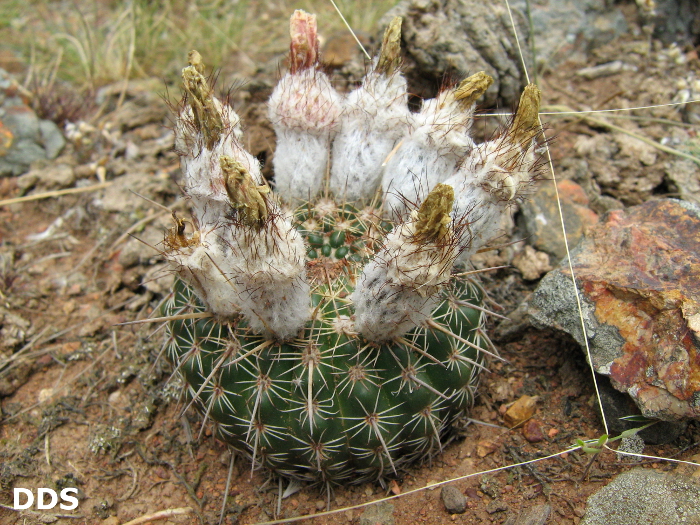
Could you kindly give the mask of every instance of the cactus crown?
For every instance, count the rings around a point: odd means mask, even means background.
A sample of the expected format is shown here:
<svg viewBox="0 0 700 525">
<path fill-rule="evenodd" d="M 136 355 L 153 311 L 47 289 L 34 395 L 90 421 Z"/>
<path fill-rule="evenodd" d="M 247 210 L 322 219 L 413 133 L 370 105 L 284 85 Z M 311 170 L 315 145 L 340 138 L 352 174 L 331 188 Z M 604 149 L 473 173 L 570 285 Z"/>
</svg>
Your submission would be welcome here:
<svg viewBox="0 0 700 525">
<path fill-rule="evenodd" d="M 179 279 L 163 311 L 175 316 L 168 326 L 167 352 L 187 381 L 192 402 L 218 423 L 219 436 L 280 476 L 335 483 L 349 479 L 360 481 L 396 473 L 399 465 L 441 450 L 451 425 L 470 407 L 488 339 L 482 331 L 481 291 L 464 270 L 469 256 L 494 236 L 499 218 L 538 178 L 537 148 L 539 89 L 528 85 L 511 125 L 494 139 L 477 146 L 468 135 L 475 102 L 493 82 L 480 72 L 426 103 L 418 114 L 408 111 L 405 79 L 400 75 L 400 19 L 393 20 L 386 32 L 381 53 L 371 64 L 361 86 L 344 96 L 336 92 L 319 66 L 316 20 L 299 10 L 291 18 L 290 71 L 284 75 L 270 97 L 269 114 L 278 138 L 274 160 L 276 192 L 271 191 L 262 177 L 259 162 L 242 147 L 240 120 L 233 110 L 216 99 L 203 74 L 202 58 L 193 50 L 183 74 L 184 98 L 176 123 L 176 145 L 182 158 L 183 190 L 192 204 L 192 229 L 173 213 L 175 224 L 164 240 L 165 253 Z"/>
</svg>

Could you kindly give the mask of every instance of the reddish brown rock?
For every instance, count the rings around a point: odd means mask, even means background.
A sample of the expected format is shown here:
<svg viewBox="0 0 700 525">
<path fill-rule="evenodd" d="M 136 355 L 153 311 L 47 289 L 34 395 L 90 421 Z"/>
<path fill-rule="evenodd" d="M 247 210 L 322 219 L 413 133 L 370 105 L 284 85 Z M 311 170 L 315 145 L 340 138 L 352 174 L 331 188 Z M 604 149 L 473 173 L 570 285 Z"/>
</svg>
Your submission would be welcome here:
<svg viewBox="0 0 700 525">
<path fill-rule="evenodd" d="M 528 442 L 532 443 L 536 443 L 545 440 L 545 437 L 541 427 L 541 425 L 538 421 L 534 419 L 530 419 L 523 425 L 522 432 L 523 436 Z"/>
<path fill-rule="evenodd" d="M 572 256 L 572 262 L 583 302 L 582 306 L 592 361 L 597 372 L 610 376 L 612 383 L 617 389 L 630 394 L 647 417 L 671 420 L 700 417 L 700 207 L 680 201 L 666 199 L 653 201 L 625 210 L 615 210 L 605 215 L 601 224 L 590 231 Z M 583 344 L 583 336 L 568 268 L 564 266 L 548 274 L 543 280 L 530 301 L 529 314 L 536 324 L 563 329 Z"/>
</svg>

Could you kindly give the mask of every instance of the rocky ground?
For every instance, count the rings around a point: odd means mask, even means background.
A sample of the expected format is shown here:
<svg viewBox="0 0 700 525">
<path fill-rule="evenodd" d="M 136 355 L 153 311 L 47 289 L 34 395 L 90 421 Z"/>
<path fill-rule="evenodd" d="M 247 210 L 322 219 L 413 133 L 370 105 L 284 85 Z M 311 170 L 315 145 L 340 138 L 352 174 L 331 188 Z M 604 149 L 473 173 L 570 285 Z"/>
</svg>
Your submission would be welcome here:
<svg viewBox="0 0 700 525">
<path fill-rule="evenodd" d="M 88 523 L 116 525 L 167 509 L 181 509 L 160 523 L 218 523 L 230 462 L 229 452 L 194 411 L 181 415 L 180 384 L 161 355 L 162 337 L 157 325 L 119 325 L 152 316 L 173 281 L 156 249 L 171 218 L 158 203 L 186 212 L 177 187 L 179 168 L 168 126 L 170 115 L 160 80 L 146 79 L 105 87 L 68 119 L 42 108 L 43 121 L 29 105 L 33 97 L 7 75 L 0 78 L 0 278 L 0 522 L 5 523 Z M 483 523 L 534 524 L 605 523 L 613 511 L 605 508 L 615 496 L 601 496 L 586 509 L 586 500 L 618 476 L 613 494 L 639 494 L 658 523 L 672 523 L 677 511 L 698 520 L 699 467 L 653 459 L 624 458 L 604 449 L 599 455 L 567 450 L 578 439 L 597 439 L 603 432 L 592 374 L 574 334 L 565 334 L 559 317 L 544 318 L 533 311 L 542 278 L 565 254 L 552 181 L 546 181 L 537 197 L 504 223 L 505 236 L 497 242 L 523 241 L 477 256 L 477 267 L 507 266 L 484 274 L 483 281 L 498 312 L 513 319 L 488 321 L 504 362 L 493 361 L 484 375 L 472 419 L 432 464 L 413 467 L 386 488 L 371 484 L 335 488 L 329 506 L 340 514 L 313 518 L 312 523 Z M 609 114 L 544 116 L 570 244 L 575 246 L 583 234 L 608 240 L 597 229 L 624 222 L 622 216 L 671 220 L 676 212 L 659 215 L 633 207 L 672 196 L 693 204 L 700 201 L 699 137 L 700 104 Z M 547 55 L 538 79 L 544 94 L 544 112 L 638 107 L 700 97 L 700 59 L 692 45 L 673 46 L 650 36 L 652 28 L 634 4 L 622 4 L 606 19 L 616 21 L 587 47 L 576 40 Z M 655 276 L 671 276 L 663 300 L 683 313 L 649 329 L 649 337 L 670 336 L 691 340 L 698 331 L 697 226 L 691 209 L 686 229 L 668 226 L 643 230 L 652 237 L 627 257 L 672 245 L 674 258 L 646 269 Z M 326 496 L 313 487 L 302 487 L 277 505 L 277 485 L 239 458 L 233 464 L 224 522 L 244 524 L 318 514 L 326 510 Z M 245 86 L 232 93 L 232 102 L 245 121 L 247 147 L 263 161 L 270 158 L 275 136 L 265 118 L 265 106 L 281 57 L 272 57 Z M 685 420 L 653 426 L 623 446 L 655 457 L 700 462 L 697 399 L 681 406 Z M 79 487 L 80 506 L 74 511 L 12 511 L 11 488 Z M 630 332 L 656 316 L 645 303 L 623 301 L 647 277 L 641 276 L 605 305 L 635 320 Z M 338 85 L 348 85 L 359 68 L 355 54 L 338 43 L 335 74 Z M 636 405 L 598 376 L 603 397 L 617 416 L 639 413 Z M 418 55 L 406 59 L 415 75 L 417 92 L 430 89 Z M 655 387 L 677 372 L 673 355 L 655 365 L 659 372 Z M 494 469 L 549 455 L 553 458 L 519 468 Z M 493 118 L 476 121 L 482 136 L 494 128 Z M 509 104 L 506 80 L 494 103 Z M 392 494 L 404 496 L 376 505 L 360 506 Z M 613 433 L 635 426 L 619 424 L 608 416 Z M 62 193 L 13 203 L 14 198 L 37 196 L 46 192 Z M 604 257 L 610 267 L 617 267 L 614 248 Z M 690 360 L 691 376 L 700 369 L 696 353 Z M 600 325 L 621 327 L 611 313 Z M 464 479 L 439 487 L 424 487 L 459 477 Z M 665 151 L 654 144 L 680 151 L 685 157 Z M 587 268 L 603 263 L 586 260 Z"/>
</svg>

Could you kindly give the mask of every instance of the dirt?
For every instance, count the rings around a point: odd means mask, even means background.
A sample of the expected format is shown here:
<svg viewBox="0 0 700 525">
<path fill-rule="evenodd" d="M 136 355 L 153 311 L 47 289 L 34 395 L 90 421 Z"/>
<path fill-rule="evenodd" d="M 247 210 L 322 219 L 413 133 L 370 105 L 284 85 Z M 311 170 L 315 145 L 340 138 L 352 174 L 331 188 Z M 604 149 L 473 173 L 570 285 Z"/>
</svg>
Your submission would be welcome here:
<svg viewBox="0 0 700 525">
<path fill-rule="evenodd" d="M 81 500 L 77 510 L 20 512 L 0 507 L 0 523 L 118 524 L 166 509 L 192 509 L 163 519 L 160 523 L 218 523 L 231 456 L 194 411 L 181 415 L 180 385 L 161 354 L 162 339 L 156 325 L 118 325 L 153 315 L 168 281 L 152 281 L 157 251 L 127 268 L 119 260 L 129 238 L 123 235 L 135 224 L 160 212 L 165 221 L 160 209 L 129 194 L 123 212 L 108 212 L 95 205 L 93 191 L 0 207 L 0 309 L 5 347 L 1 349 L 0 503 L 12 506 L 12 487 L 79 487 Z M 239 458 L 234 462 L 223 523 L 249 524 L 307 515 L 311 523 L 360 523 L 367 503 L 393 494 L 393 524 L 512 523 L 518 514 L 544 502 L 552 507 L 548 523 L 577 524 L 583 516 L 587 497 L 633 463 L 618 460 L 612 451 L 590 456 L 579 451 L 560 454 L 578 439 L 594 439 L 603 434 L 591 374 L 576 343 L 558 334 L 528 330 L 515 342 L 497 344 L 506 362 L 492 361 L 482 380 L 472 420 L 431 464 L 414 466 L 385 488 L 371 484 L 333 489 L 329 509 L 346 509 L 337 514 L 311 518 L 327 509 L 326 493 L 307 486 L 283 500 L 277 513 L 277 484 Z M 690 51 L 684 64 L 676 64 L 663 49 L 648 50 L 648 40 L 630 37 L 593 52 L 588 64 L 565 64 L 544 72 L 540 79 L 546 105 L 565 105 L 574 109 L 631 107 L 671 102 L 677 91 L 676 80 L 700 69 L 697 53 Z M 601 208 L 633 204 L 673 192 L 664 173 L 672 156 L 636 142 L 606 153 L 600 149 L 614 141 L 609 129 L 578 117 L 545 117 L 553 139 L 550 144 L 555 173 L 581 182 Z M 696 128 L 684 127 L 675 107 L 632 111 L 639 120 L 608 120 L 655 141 L 694 139 Z M 486 274 L 483 281 L 504 315 L 513 310 L 536 286 L 511 267 Z M 162 203 L 172 203 L 177 196 L 177 157 L 169 150 L 155 151 L 139 159 L 140 171 L 160 180 L 154 192 Z M 269 159 L 270 136 L 261 107 L 265 95 L 243 91 L 246 125 L 258 142 L 251 145 L 253 152 Z M 645 447 L 645 454 L 686 460 L 699 453 L 700 427 L 695 421 L 674 444 Z M 467 513 L 450 515 L 442 504 L 439 487 L 420 490 L 428 485 L 485 471 L 453 483 L 467 498 Z M 504 421 L 507 406 L 525 395 L 536 396 L 536 412 L 525 428 L 508 429 Z M 575 74 L 581 67 L 619 60 L 637 68 L 589 81 Z M 143 146 L 160 134 L 147 124 L 124 133 L 121 138 Z M 29 240 L 71 209 L 75 210 L 49 238 Z M 0 200 L 19 194 L 14 179 L 1 179 Z M 72 164 L 86 165 L 92 151 L 75 147 Z M 492 469 L 550 455 L 555 457 L 527 466 L 496 471 Z M 663 461 L 647 460 L 641 463 L 660 470 L 688 470 Z M 107 179 L 117 174 L 118 155 L 108 164 Z M 584 159 L 590 169 L 583 174 L 579 168 Z"/>
</svg>

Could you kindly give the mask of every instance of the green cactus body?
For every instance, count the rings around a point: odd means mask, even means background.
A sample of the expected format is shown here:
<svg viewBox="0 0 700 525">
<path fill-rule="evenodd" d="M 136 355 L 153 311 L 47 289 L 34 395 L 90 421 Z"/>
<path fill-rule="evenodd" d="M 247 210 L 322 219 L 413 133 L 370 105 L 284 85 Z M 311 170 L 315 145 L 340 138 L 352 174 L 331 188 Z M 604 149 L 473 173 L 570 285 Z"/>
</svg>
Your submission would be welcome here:
<svg viewBox="0 0 700 525">
<path fill-rule="evenodd" d="M 528 194 L 538 178 L 539 89 L 527 85 L 512 124 L 488 142 L 476 145 L 468 134 L 476 100 L 490 86 L 491 78 L 480 72 L 426 102 L 419 114 L 408 111 L 406 84 L 399 71 L 400 18 L 391 22 L 379 57 L 373 61 L 361 87 L 346 95 L 336 92 L 318 64 L 315 17 L 297 10 L 291 20 L 291 70 L 283 76 L 269 99 L 269 113 L 278 138 L 274 159 L 275 192 L 264 181 L 259 162 L 243 148 L 240 120 L 234 111 L 213 96 L 199 54 L 191 51 L 183 76 L 185 96 L 175 123 L 175 146 L 180 155 L 183 174 L 182 188 L 192 207 L 191 222 L 173 215 L 174 227 L 165 235 L 163 252 L 178 279 L 161 312 L 168 318 L 167 354 L 186 381 L 190 402 L 217 424 L 218 435 L 259 465 L 282 477 L 334 484 L 395 476 L 409 462 L 428 458 L 442 450 L 454 423 L 471 408 L 488 341 L 483 331 L 482 290 L 469 279 L 468 258 L 496 234 L 500 216 Z"/>
<path fill-rule="evenodd" d="M 262 466 L 283 477 L 334 483 L 380 479 L 415 460 L 428 458 L 441 450 L 453 422 L 466 414 L 473 402 L 483 357 L 480 351 L 482 312 L 468 306 L 481 304 L 481 291 L 465 276 L 455 276 L 444 290 L 431 317 L 439 328 L 416 327 L 397 341 L 370 344 L 352 330 L 352 305 L 349 299 L 373 241 L 365 235 L 373 229 L 390 227 L 386 221 L 369 222 L 356 219 L 357 211 L 347 206 L 320 220 L 304 205 L 295 216 L 310 245 L 332 248 L 329 256 L 316 255 L 306 263 L 318 268 L 311 298 L 313 317 L 297 338 L 287 342 L 274 342 L 252 332 L 243 318 L 222 322 L 211 317 L 170 320 L 168 324 L 168 356 L 187 380 L 189 397 L 194 398 L 199 409 L 218 424 L 218 436 Z M 174 292 L 162 308 L 165 316 L 207 312 L 205 307 L 183 280 L 177 280 Z"/>
</svg>

